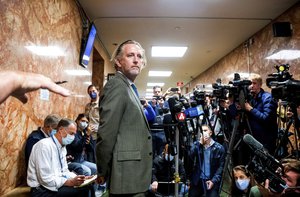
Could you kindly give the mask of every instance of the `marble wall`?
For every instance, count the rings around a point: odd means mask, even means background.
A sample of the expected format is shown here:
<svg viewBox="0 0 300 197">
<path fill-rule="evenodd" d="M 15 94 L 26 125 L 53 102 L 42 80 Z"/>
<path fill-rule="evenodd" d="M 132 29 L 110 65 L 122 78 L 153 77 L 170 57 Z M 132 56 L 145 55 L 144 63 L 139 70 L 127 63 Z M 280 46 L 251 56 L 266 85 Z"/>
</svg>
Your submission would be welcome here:
<svg viewBox="0 0 300 197">
<path fill-rule="evenodd" d="M 245 47 L 247 40 L 229 54 L 221 59 L 206 71 L 201 74 L 182 89 L 186 92 L 192 91 L 197 84 L 209 84 L 214 83 L 217 78 L 221 78 L 222 82 L 226 84 L 233 79 L 232 74 L 237 72 L 240 73 L 259 73 L 263 78 L 264 82 L 267 76 L 266 75 L 277 72 L 273 65 L 286 64 L 290 64 L 290 71 L 295 79 L 300 79 L 300 58 L 292 60 L 267 60 L 265 58 L 283 49 L 295 49 L 300 50 L 300 3 L 295 5 L 295 6 L 288 10 L 270 24 L 248 39 L 252 39 L 252 43 L 249 47 Z M 291 22 L 293 29 L 293 33 L 292 37 L 274 37 L 272 27 L 273 22 Z M 268 91 L 271 91 L 265 86 L 263 87 Z"/>
<path fill-rule="evenodd" d="M 40 100 L 40 90 L 29 94 L 29 103 L 23 104 L 13 97 L 8 98 L 4 103 L 0 105 L 0 144 L 0 196 L 17 186 L 26 183 L 26 174 L 24 158 L 24 142 L 31 131 L 42 125 L 44 119 L 48 114 L 53 113 L 73 119 L 84 110 L 84 106 L 89 100 L 86 90 L 87 86 L 84 82 L 91 81 L 91 76 L 74 76 L 66 74 L 66 70 L 87 70 L 79 65 L 79 55 L 82 32 L 82 25 L 80 16 L 75 1 L 71 0 L 15 0 L 11 1 L 0 1 L 0 19 L 1 23 L 0 40 L 0 70 L 17 70 L 40 73 L 45 75 L 51 78 L 55 81 L 69 81 L 62 85 L 73 92 L 73 96 L 66 98 L 50 93 L 49 100 Z M 62 52 L 62 56 L 42 56 L 35 54 L 26 48 L 26 46 L 57 46 Z M 91 72 L 92 68 L 87 68 Z"/>
</svg>

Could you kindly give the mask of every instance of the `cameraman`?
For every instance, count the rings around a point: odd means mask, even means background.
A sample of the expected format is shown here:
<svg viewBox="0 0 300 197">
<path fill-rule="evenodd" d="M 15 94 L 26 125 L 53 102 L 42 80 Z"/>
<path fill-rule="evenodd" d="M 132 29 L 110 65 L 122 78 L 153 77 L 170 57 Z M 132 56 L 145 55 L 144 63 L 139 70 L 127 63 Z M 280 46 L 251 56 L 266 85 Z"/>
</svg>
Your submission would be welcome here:
<svg viewBox="0 0 300 197">
<path fill-rule="evenodd" d="M 251 74 L 250 79 L 252 83 L 249 87 L 251 93 L 253 97 L 249 101 L 245 103 L 245 109 L 247 113 L 250 126 L 253 133 L 254 138 L 261 142 L 266 149 L 272 154 L 274 153 L 276 146 L 276 140 L 278 129 L 276 112 L 277 106 L 276 101 L 272 97 L 270 93 L 266 92 L 262 89 L 262 79 L 260 75 L 256 74 Z"/>
<path fill-rule="evenodd" d="M 282 194 L 274 193 L 269 189 L 269 180 L 266 180 L 264 188 L 262 187 L 256 186 L 252 187 L 250 192 L 250 196 L 255 193 L 254 191 L 258 192 L 257 191 L 258 188 L 259 192 L 263 197 L 268 196 L 300 196 L 300 161 L 296 159 L 285 159 L 281 161 L 283 168 L 281 178 L 286 182 L 287 188 L 281 193 Z"/>
</svg>

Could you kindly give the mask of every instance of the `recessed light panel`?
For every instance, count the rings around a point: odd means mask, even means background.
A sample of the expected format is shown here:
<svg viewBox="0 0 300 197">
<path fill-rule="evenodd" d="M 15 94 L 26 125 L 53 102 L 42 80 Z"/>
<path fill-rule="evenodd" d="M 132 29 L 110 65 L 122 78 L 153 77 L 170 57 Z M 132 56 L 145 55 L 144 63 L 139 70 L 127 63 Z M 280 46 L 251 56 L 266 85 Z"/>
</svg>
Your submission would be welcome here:
<svg viewBox="0 0 300 197">
<path fill-rule="evenodd" d="M 160 46 L 153 46 L 151 51 L 152 57 L 183 57 L 187 49 L 187 47 L 176 47 Z"/>
<path fill-rule="evenodd" d="M 172 73 L 172 71 L 149 71 L 148 75 L 152 77 L 170 77 L 170 76 Z"/>
<path fill-rule="evenodd" d="M 151 83 L 147 83 L 147 86 L 151 87 L 152 85 L 152 87 L 155 86 L 160 86 L 160 87 L 164 86 L 165 83 L 153 83 L 149 82 Z"/>
</svg>

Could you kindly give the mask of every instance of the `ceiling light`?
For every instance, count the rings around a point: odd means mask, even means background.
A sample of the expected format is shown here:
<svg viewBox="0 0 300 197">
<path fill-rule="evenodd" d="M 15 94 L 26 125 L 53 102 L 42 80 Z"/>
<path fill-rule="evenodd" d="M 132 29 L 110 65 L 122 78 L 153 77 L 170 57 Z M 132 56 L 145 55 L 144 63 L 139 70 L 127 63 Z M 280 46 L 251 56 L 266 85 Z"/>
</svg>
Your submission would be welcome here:
<svg viewBox="0 0 300 197">
<path fill-rule="evenodd" d="M 146 92 L 153 92 L 153 89 L 146 89 Z"/>
<path fill-rule="evenodd" d="M 300 50 L 282 50 L 270 56 L 266 57 L 266 59 L 270 59 L 283 60 L 291 60 L 296 59 L 300 57 Z"/>
<path fill-rule="evenodd" d="M 61 48 L 56 46 L 25 46 L 25 48 L 27 48 L 29 50 L 33 53 L 40 56 L 50 56 L 54 57 L 61 56 L 65 56 L 65 54 Z"/>
<path fill-rule="evenodd" d="M 149 97 L 153 97 L 153 93 L 147 93 L 145 94 L 147 98 L 148 97 L 149 99 Z"/>
<path fill-rule="evenodd" d="M 165 83 L 147 83 L 147 86 L 151 87 L 152 86 L 158 86 L 163 87 Z"/>
<path fill-rule="evenodd" d="M 172 73 L 172 71 L 149 71 L 148 76 L 157 77 L 170 77 L 170 76 Z"/>
<path fill-rule="evenodd" d="M 187 49 L 187 47 L 174 47 L 158 46 L 153 46 L 151 51 L 152 57 L 183 57 Z"/>
<path fill-rule="evenodd" d="M 91 76 L 91 73 L 87 70 L 65 70 L 65 71 L 68 75 L 77 76 Z"/>
</svg>

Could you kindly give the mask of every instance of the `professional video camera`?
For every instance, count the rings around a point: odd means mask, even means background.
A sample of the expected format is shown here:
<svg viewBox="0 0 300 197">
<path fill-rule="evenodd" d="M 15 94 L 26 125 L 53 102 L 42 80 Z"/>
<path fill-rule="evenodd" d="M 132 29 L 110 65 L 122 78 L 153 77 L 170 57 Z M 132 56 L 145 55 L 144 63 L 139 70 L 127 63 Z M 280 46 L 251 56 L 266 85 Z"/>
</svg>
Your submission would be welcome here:
<svg viewBox="0 0 300 197">
<path fill-rule="evenodd" d="M 263 182 L 267 179 L 269 180 L 269 187 L 272 192 L 281 193 L 282 193 L 283 190 L 287 188 L 287 186 L 285 182 L 277 172 L 280 170 L 283 170 L 283 167 L 278 160 L 277 160 L 272 156 L 264 149 L 263 145 L 250 135 L 246 134 L 243 138 L 243 141 L 251 148 L 255 155 L 254 157 L 246 167 L 253 175 L 255 179 L 258 183 L 262 183 Z"/>
<path fill-rule="evenodd" d="M 271 88 L 271 92 L 274 99 L 280 99 L 284 101 L 298 105 L 300 104 L 300 81 L 298 80 L 294 80 L 292 76 L 289 72 L 289 64 L 283 64 L 281 65 L 276 65 L 275 68 L 277 69 L 277 73 L 273 73 L 268 75 L 269 76 L 266 80 L 266 82 L 267 86 Z"/>
<path fill-rule="evenodd" d="M 251 96 L 249 89 L 249 85 L 250 85 L 253 83 L 249 80 L 241 80 L 241 78 L 239 74 L 235 72 L 233 81 L 230 81 L 228 85 L 225 85 L 221 84 L 221 80 L 219 79 L 217 79 L 216 83 L 213 83 L 212 85 L 214 89 L 213 93 L 213 97 L 214 96 L 220 99 L 227 99 L 227 94 L 233 96 L 234 102 L 239 102 L 239 104 L 243 107 L 245 103 L 245 101 L 250 100 Z"/>
</svg>

